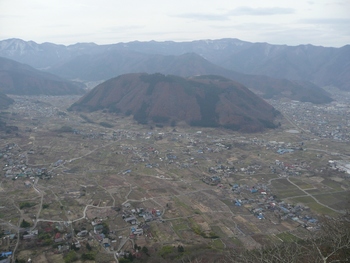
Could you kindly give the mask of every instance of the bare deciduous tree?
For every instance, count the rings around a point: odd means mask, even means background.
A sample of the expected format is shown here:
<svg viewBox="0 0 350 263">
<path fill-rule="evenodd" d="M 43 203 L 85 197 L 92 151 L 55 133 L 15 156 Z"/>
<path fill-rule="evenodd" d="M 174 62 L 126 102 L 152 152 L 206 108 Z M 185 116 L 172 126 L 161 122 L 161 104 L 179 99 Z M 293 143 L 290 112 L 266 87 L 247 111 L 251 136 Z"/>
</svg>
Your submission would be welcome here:
<svg viewBox="0 0 350 263">
<path fill-rule="evenodd" d="M 350 262 L 350 214 L 347 214 L 339 218 L 330 218 L 324 217 L 321 221 L 321 226 L 320 230 L 309 232 L 310 236 L 301 241 L 277 243 L 263 247 L 259 249 L 239 251 L 231 251 L 226 258 L 225 262 L 249 263 L 253 262 L 262 263 L 297 263 L 302 262 L 325 263 L 346 262 Z"/>
<path fill-rule="evenodd" d="M 337 219 L 331 218 L 322 218 L 321 223 L 322 227 L 320 231 L 316 232 L 312 238 L 308 239 L 309 242 L 306 247 L 310 247 L 309 252 L 309 257 L 314 259 L 313 263 L 314 262 L 318 262 L 325 263 L 350 261 L 350 215 L 348 214 Z"/>
</svg>

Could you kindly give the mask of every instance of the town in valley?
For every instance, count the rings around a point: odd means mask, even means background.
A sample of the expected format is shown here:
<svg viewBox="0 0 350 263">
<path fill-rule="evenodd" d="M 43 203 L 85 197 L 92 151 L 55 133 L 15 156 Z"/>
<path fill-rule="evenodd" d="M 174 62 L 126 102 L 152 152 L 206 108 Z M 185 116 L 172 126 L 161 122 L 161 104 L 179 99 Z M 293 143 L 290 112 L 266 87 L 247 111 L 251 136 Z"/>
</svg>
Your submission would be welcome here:
<svg viewBox="0 0 350 263">
<path fill-rule="evenodd" d="M 350 198 L 350 119 L 350 94 L 336 89 L 330 89 L 334 102 L 320 105 L 307 102 L 270 99 L 269 103 L 282 113 L 279 127 L 259 133 L 241 133 L 221 128 L 190 127 L 185 125 L 169 126 L 136 123 L 131 117 L 114 114 L 101 110 L 89 113 L 66 111 L 80 96 L 10 96 L 15 102 L 7 109 L 1 111 L 1 116 L 11 128 L 1 133 L 0 158 L 0 250 L 5 261 L 9 255 L 16 254 L 16 258 L 25 262 L 58 262 L 78 254 L 88 262 L 93 258 L 99 262 L 112 262 L 121 258 L 131 258 L 145 260 L 151 257 L 179 259 L 208 254 L 209 259 L 213 251 L 242 248 L 255 249 L 270 243 L 286 242 L 303 239 L 311 232 L 319 231 L 321 218 L 325 216 L 337 217 L 348 213 Z"/>
</svg>

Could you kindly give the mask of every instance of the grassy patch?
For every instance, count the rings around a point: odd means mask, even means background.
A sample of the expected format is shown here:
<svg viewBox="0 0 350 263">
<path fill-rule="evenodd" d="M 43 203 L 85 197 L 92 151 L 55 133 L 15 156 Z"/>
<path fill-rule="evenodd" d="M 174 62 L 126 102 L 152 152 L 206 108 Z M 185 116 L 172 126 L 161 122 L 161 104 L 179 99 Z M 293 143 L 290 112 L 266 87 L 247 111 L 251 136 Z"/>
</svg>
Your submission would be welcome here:
<svg viewBox="0 0 350 263">
<path fill-rule="evenodd" d="M 179 199 L 175 197 L 173 200 L 174 200 L 175 205 L 181 208 L 182 208 L 183 211 L 184 209 L 187 214 L 191 214 L 193 210 L 192 208 L 183 202 Z"/>
<path fill-rule="evenodd" d="M 156 173 L 156 171 L 152 168 L 145 167 L 143 164 L 142 166 L 138 166 L 138 173 L 141 174 L 150 176 L 154 176 Z"/>
<path fill-rule="evenodd" d="M 230 208 L 230 206 L 231 208 L 233 204 L 232 200 L 224 199 L 220 200 Z"/>
<path fill-rule="evenodd" d="M 329 194 L 325 193 L 327 194 L 322 194 L 315 196 L 319 202 L 323 203 L 329 206 L 332 206 L 332 204 L 337 203 L 339 201 L 339 197 L 337 197 L 332 194 Z"/>
<path fill-rule="evenodd" d="M 325 179 L 322 181 L 322 185 L 323 184 L 327 186 L 332 188 L 333 190 L 338 191 L 345 190 L 340 186 L 342 185 L 338 182 L 334 181 L 330 179 Z"/>
<path fill-rule="evenodd" d="M 302 189 L 307 189 L 314 188 L 314 186 L 303 181 L 299 179 L 291 177 L 290 180 L 297 185 Z"/>
<path fill-rule="evenodd" d="M 242 242 L 237 238 L 235 237 L 231 237 L 231 241 L 236 245 L 238 246 L 242 246 Z"/>
<path fill-rule="evenodd" d="M 221 227 L 217 226 L 211 226 L 211 229 L 213 233 L 221 238 L 226 236 L 225 234 L 221 229 Z"/>
<path fill-rule="evenodd" d="M 208 237 L 207 235 L 197 223 L 191 218 L 189 220 L 191 229 L 194 233 L 198 235 L 203 237 L 204 238 L 208 238 L 217 237 L 214 233 L 210 233 L 210 234 Z"/>
<path fill-rule="evenodd" d="M 309 196 L 305 195 L 306 196 L 303 196 L 291 199 L 295 202 L 299 202 L 304 204 L 308 204 L 308 203 L 312 202 L 313 199 Z"/>
<path fill-rule="evenodd" d="M 158 254 L 162 257 L 164 258 L 165 257 L 170 254 L 174 251 L 173 247 L 169 245 L 165 245 L 167 246 L 163 246 L 159 251 Z"/>
<path fill-rule="evenodd" d="M 295 186 L 290 183 L 285 179 L 280 179 L 282 180 L 276 180 L 272 181 L 273 188 L 274 188 L 279 198 L 287 198 L 295 196 L 305 195 L 305 193 L 300 190 Z"/>
<path fill-rule="evenodd" d="M 343 191 L 345 192 L 331 193 L 327 193 L 316 195 L 313 196 L 322 203 L 331 207 L 335 209 L 344 210 L 348 209 L 348 206 L 350 198 L 350 192 L 348 191 Z"/>
<path fill-rule="evenodd" d="M 213 241 L 212 239 L 211 245 L 214 249 L 223 250 L 225 246 L 224 246 L 223 242 L 219 239 L 214 239 Z"/>
<path fill-rule="evenodd" d="M 339 213 L 336 212 L 330 209 L 329 208 L 318 203 L 312 198 L 310 197 L 299 197 L 291 199 L 295 202 L 300 202 L 308 206 L 315 212 L 319 214 L 322 214 L 332 216 L 339 216 Z"/>
<path fill-rule="evenodd" d="M 184 230 L 188 230 L 189 228 L 188 223 L 185 221 L 182 222 L 174 225 L 173 223 L 173 229 L 178 236 L 181 236 L 181 233 L 180 232 Z"/>
<path fill-rule="evenodd" d="M 20 209 L 33 207 L 33 206 L 37 205 L 35 203 L 25 202 L 21 202 L 19 205 L 19 207 Z"/>
<path fill-rule="evenodd" d="M 324 193 L 320 190 L 318 189 L 313 189 L 311 190 L 306 190 L 306 192 L 312 195 Z"/>
<path fill-rule="evenodd" d="M 193 220 L 191 220 L 191 228 L 194 233 L 198 235 L 202 235 L 204 234 L 200 226 Z"/>
<path fill-rule="evenodd" d="M 292 242 L 299 241 L 300 239 L 294 235 L 289 232 L 283 232 L 281 233 L 280 233 L 276 235 L 279 239 L 283 240 L 283 242 Z"/>
</svg>

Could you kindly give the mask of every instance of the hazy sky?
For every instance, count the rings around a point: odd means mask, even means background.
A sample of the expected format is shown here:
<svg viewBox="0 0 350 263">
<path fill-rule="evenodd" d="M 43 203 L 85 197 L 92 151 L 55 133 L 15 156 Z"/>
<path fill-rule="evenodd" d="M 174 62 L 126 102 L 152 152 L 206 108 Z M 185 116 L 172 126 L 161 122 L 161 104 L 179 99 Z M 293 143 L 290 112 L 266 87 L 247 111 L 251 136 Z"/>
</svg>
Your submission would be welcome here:
<svg viewBox="0 0 350 263">
<path fill-rule="evenodd" d="M 187 41 L 205 39 L 236 38 L 252 42 L 267 42 L 273 44 L 285 44 L 289 45 L 308 44 L 339 47 L 350 43 L 350 0 L 241 0 L 101 0 L 0 0 L 0 40 L 11 38 L 20 38 L 24 40 L 32 40 L 38 43 L 49 42 L 66 45 L 81 42 L 94 42 L 98 44 L 107 44 L 121 42 L 154 40 L 159 41 L 169 40 L 178 41 Z"/>
</svg>

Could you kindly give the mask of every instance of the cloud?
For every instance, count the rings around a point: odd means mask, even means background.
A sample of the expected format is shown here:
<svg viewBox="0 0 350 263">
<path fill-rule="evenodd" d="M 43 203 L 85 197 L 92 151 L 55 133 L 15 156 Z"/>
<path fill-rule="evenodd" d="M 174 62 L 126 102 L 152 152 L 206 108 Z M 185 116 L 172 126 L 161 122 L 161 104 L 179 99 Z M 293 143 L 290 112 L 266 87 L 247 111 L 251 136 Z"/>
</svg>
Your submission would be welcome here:
<svg viewBox="0 0 350 263">
<path fill-rule="evenodd" d="M 291 8 L 271 7 L 265 8 L 254 8 L 243 6 L 234 9 L 229 12 L 229 15 L 238 16 L 248 15 L 251 16 L 269 16 L 274 15 L 289 14 L 293 14 L 295 13 L 295 9 Z"/>
<path fill-rule="evenodd" d="M 343 44 L 342 45 L 345 43 L 349 43 L 350 31 L 350 19 L 348 18 L 314 18 L 312 19 L 305 19 L 299 20 L 299 23 L 303 24 L 314 29 L 315 32 L 320 31 L 319 33 L 322 35 L 327 35 L 327 37 L 340 40 L 338 42 Z M 340 41 L 341 37 L 343 41 L 341 42 Z"/>
<path fill-rule="evenodd" d="M 187 13 L 183 14 L 175 15 L 175 17 L 190 19 L 202 21 L 223 21 L 230 20 L 230 17 L 235 16 L 266 16 L 277 15 L 292 14 L 296 12 L 293 8 L 271 7 L 264 7 L 254 8 L 245 6 L 241 6 L 234 9 L 230 11 L 219 14 L 199 13 Z"/>
<path fill-rule="evenodd" d="M 176 15 L 176 17 L 184 18 L 188 19 L 192 19 L 202 21 L 222 21 L 229 20 L 229 16 L 226 14 L 217 14 L 193 13 L 186 13 L 184 14 Z"/>
<path fill-rule="evenodd" d="M 227 25 L 214 25 L 211 27 L 218 29 L 226 29 L 231 30 L 229 29 L 234 29 L 242 31 L 254 31 L 254 32 L 258 31 L 275 30 L 279 30 L 284 28 L 283 25 L 278 25 L 271 23 L 261 23 L 249 22 L 247 23 L 242 23 Z"/>
<path fill-rule="evenodd" d="M 338 24 L 343 25 L 347 24 L 350 25 L 350 19 L 346 18 L 311 18 L 309 19 L 303 19 L 299 20 L 299 22 L 307 24 Z"/>
<path fill-rule="evenodd" d="M 202 13 L 187 13 L 176 15 L 174 16 L 177 17 L 196 20 L 201 21 L 225 21 L 230 20 L 231 17 L 236 16 L 266 16 L 286 14 L 291 14 L 295 13 L 295 10 L 291 8 L 272 7 L 270 8 L 253 8 L 249 7 L 241 6 L 227 12 L 224 12 L 220 14 Z"/>
<path fill-rule="evenodd" d="M 260 32 L 258 36 L 262 39 L 269 39 L 269 43 L 282 44 L 294 45 L 307 44 L 319 45 L 323 46 L 336 47 L 340 47 L 344 45 L 344 43 L 348 43 L 348 36 L 345 34 L 340 35 L 336 38 L 328 31 L 323 30 L 323 28 L 317 28 L 310 26 L 312 27 L 306 27 L 285 29 L 281 30 Z"/>
<path fill-rule="evenodd" d="M 328 5 L 334 5 L 332 6 L 336 5 L 343 6 L 348 6 L 349 4 L 349 2 L 347 1 L 338 1 L 334 2 L 329 2 L 325 4 Z"/>
</svg>

